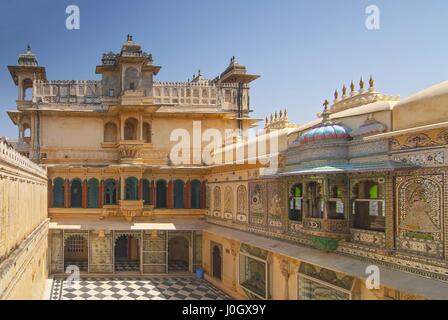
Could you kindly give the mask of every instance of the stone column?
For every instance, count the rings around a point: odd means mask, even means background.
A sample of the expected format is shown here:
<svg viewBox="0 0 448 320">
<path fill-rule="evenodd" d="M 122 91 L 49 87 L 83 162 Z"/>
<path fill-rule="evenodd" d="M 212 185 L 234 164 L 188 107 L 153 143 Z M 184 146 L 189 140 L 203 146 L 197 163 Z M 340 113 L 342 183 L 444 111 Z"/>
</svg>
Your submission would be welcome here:
<svg viewBox="0 0 448 320">
<path fill-rule="evenodd" d="M 71 184 L 69 179 L 67 179 L 65 180 L 64 193 L 64 207 L 66 208 L 70 208 L 70 201 L 71 203 L 70 195 L 71 197 L 70 188 Z"/>
<path fill-rule="evenodd" d="M 103 178 L 100 182 L 99 193 L 99 199 L 98 204 L 99 202 L 99 208 L 102 208 L 104 204 L 104 182 Z"/>
<path fill-rule="evenodd" d="M 151 205 L 155 206 L 156 202 L 155 203 L 156 197 L 156 188 L 155 181 L 153 180 L 151 180 L 150 199 L 150 205 Z"/>
<path fill-rule="evenodd" d="M 206 183 L 204 180 L 201 185 L 200 200 L 200 207 L 201 209 L 205 209 L 206 205 Z"/>
<path fill-rule="evenodd" d="M 88 193 L 87 188 L 88 188 L 87 184 L 87 180 L 85 179 L 83 180 L 82 189 L 82 208 L 87 208 L 88 204 L 88 200 L 87 197 Z"/>
<path fill-rule="evenodd" d="M 120 182 L 120 200 L 125 200 L 126 198 L 125 190 L 126 184 L 125 178 L 122 176 L 121 175 Z"/>
<path fill-rule="evenodd" d="M 167 198 L 167 207 L 168 209 L 172 209 L 174 206 L 173 188 L 173 181 L 170 179 L 168 183 Z"/>
<path fill-rule="evenodd" d="M 116 186 L 115 190 L 117 201 L 117 203 L 120 199 L 121 201 L 121 186 L 120 179 L 117 179 L 116 182 Z"/>
<path fill-rule="evenodd" d="M 190 209 L 191 207 L 191 180 L 188 180 L 185 185 L 184 190 L 184 206 L 186 209 Z"/>
<path fill-rule="evenodd" d="M 143 179 L 139 179 L 138 184 L 138 200 L 143 200 Z"/>
<path fill-rule="evenodd" d="M 289 280 L 291 272 L 290 264 L 288 260 L 284 259 L 283 258 L 280 262 L 281 273 L 284 277 L 285 283 L 284 296 L 284 300 L 289 300 Z"/>
<path fill-rule="evenodd" d="M 52 179 L 49 179 L 48 182 L 48 193 L 47 191 L 48 197 L 48 208 L 54 207 L 53 206 L 53 186 Z"/>
</svg>

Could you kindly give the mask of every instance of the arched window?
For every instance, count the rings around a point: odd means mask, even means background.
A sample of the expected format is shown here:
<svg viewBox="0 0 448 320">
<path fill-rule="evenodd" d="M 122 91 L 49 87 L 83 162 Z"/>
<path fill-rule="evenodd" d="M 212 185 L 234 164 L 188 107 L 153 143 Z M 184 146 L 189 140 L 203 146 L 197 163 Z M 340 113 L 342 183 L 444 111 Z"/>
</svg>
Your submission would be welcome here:
<svg viewBox="0 0 448 320">
<path fill-rule="evenodd" d="M 174 199 L 174 208 L 178 209 L 180 208 L 184 208 L 184 191 L 185 183 L 181 180 L 175 180 L 174 183 L 174 195 L 173 193 Z"/>
<path fill-rule="evenodd" d="M 107 179 L 105 182 L 104 204 L 108 205 L 112 205 L 117 203 L 116 192 L 116 181 L 113 179 Z"/>
<path fill-rule="evenodd" d="M 329 179 L 329 196 L 327 200 L 327 218 L 330 219 L 341 219 L 339 220 L 345 219 L 345 205 L 344 207 L 345 182 L 344 180 L 336 179 Z"/>
<path fill-rule="evenodd" d="M 144 204 L 147 205 L 150 203 L 150 184 L 149 180 L 145 179 L 143 179 L 142 184 L 142 189 Z"/>
<path fill-rule="evenodd" d="M 143 138 L 144 142 L 149 143 L 151 143 L 151 126 L 150 124 L 145 122 L 143 125 Z"/>
<path fill-rule="evenodd" d="M 191 207 L 192 209 L 196 209 L 200 208 L 200 206 L 201 182 L 198 180 L 194 180 L 192 181 L 191 182 Z"/>
<path fill-rule="evenodd" d="M 99 182 L 97 179 L 93 178 L 88 181 L 88 208 L 99 208 Z"/>
<path fill-rule="evenodd" d="M 108 122 L 104 127 L 104 142 L 109 143 L 113 143 L 117 141 L 117 128 L 116 124 L 112 122 Z"/>
<path fill-rule="evenodd" d="M 74 208 L 81 208 L 82 206 L 82 181 L 79 179 L 75 179 L 71 181 L 71 207 Z"/>
<path fill-rule="evenodd" d="M 124 134 L 124 140 L 137 140 L 137 133 L 138 123 L 137 119 L 133 118 L 130 118 L 125 121 Z"/>
<path fill-rule="evenodd" d="M 128 177 L 125 181 L 125 199 L 128 200 L 138 200 L 138 179 L 134 177 Z"/>
<path fill-rule="evenodd" d="M 293 221 L 302 221 L 303 213 L 303 188 L 301 183 L 294 185 L 291 190 L 289 212 L 289 219 Z"/>
<path fill-rule="evenodd" d="M 53 184 L 53 207 L 57 208 L 61 208 L 64 207 L 64 179 L 60 178 L 55 178 Z"/>
<path fill-rule="evenodd" d="M 167 184 L 165 180 L 158 180 L 156 186 L 156 195 L 157 199 L 156 200 L 156 207 L 159 208 L 166 208 L 167 206 Z"/>
<path fill-rule="evenodd" d="M 22 137 L 24 142 L 29 143 L 31 139 L 31 129 L 29 124 L 27 123 L 26 123 L 22 125 Z"/>
<path fill-rule="evenodd" d="M 22 83 L 22 100 L 30 101 L 33 97 L 33 81 L 30 79 L 24 79 Z"/>
<path fill-rule="evenodd" d="M 358 181 L 353 187 L 352 192 L 352 209 L 350 221 L 351 223 L 351 227 L 356 229 L 369 230 L 383 232 L 385 231 L 385 200 L 382 185 L 378 184 L 377 181 L 369 180 Z"/>
</svg>

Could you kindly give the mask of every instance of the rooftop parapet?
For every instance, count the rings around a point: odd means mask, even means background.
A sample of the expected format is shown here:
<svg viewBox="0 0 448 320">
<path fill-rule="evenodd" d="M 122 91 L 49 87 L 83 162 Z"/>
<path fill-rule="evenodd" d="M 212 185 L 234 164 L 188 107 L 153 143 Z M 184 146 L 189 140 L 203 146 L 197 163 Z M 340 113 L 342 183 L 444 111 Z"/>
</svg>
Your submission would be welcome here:
<svg viewBox="0 0 448 320">
<path fill-rule="evenodd" d="M 11 165 L 28 172 L 35 175 L 39 175 L 42 177 L 46 178 L 46 170 L 22 155 L 12 147 L 8 145 L 5 141 L 0 141 L 0 162 L 4 162 L 7 164 Z"/>
<path fill-rule="evenodd" d="M 101 91 L 102 93 L 101 81 L 85 80 L 52 80 L 48 81 L 38 80 L 34 80 L 34 92 L 33 103 L 43 103 L 88 104 L 101 104 Z"/>
</svg>

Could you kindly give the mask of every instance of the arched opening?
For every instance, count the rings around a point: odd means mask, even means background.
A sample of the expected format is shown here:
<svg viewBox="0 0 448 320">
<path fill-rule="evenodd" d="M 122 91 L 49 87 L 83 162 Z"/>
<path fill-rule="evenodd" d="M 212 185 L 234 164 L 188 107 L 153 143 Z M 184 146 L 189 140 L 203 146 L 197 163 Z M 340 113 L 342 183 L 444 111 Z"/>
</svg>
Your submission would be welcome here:
<svg viewBox="0 0 448 320">
<path fill-rule="evenodd" d="M 128 200 L 138 200 L 138 179 L 134 177 L 128 177 L 125 181 L 125 199 Z"/>
<path fill-rule="evenodd" d="M 175 180 L 174 183 L 174 195 L 173 193 L 174 199 L 174 208 L 177 209 L 184 208 L 184 191 L 185 183 L 181 180 Z"/>
<path fill-rule="evenodd" d="M 76 234 L 78 235 L 71 235 L 66 238 L 64 242 L 64 270 L 66 270 L 68 266 L 77 266 L 80 271 L 88 271 L 88 242 L 85 236 Z"/>
<path fill-rule="evenodd" d="M 32 100 L 33 96 L 33 81 L 30 79 L 24 79 L 22 83 L 22 100 L 28 101 Z"/>
<path fill-rule="evenodd" d="M 87 184 L 88 190 L 88 202 L 87 204 L 88 208 L 99 208 L 99 182 L 97 179 L 93 178 L 88 181 L 88 186 Z"/>
<path fill-rule="evenodd" d="M 137 90 L 139 87 L 139 83 L 140 79 L 139 72 L 138 70 L 132 67 L 130 67 L 125 71 L 124 80 L 124 90 Z"/>
<path fill-rule="evenodd" d="M 31 139 L 31 128 L 29 124 L 27 123 L 26 123 L 22 125 L 22 138 L 25 143 L 30 143 Z"/>
<path fill-rule="evenodd" d="M 311 218 L 317 218 L 322 219 L 323 217 L 323 211 L 324 207 L 323 206 L 322 191 L 321 186 L 319 183 L 315 182 L 309 182 L 307 186 L 307 193 L 306 198 L 307 196 L 307 216 Z"/>
<path fill-rule="evenodd" d="M 213 245 L 212 254 L 212 276 L 217 279 L 222 280 L 222 255 L 221 248 L 217 245 Z"/>
<path fill-rule="evenodd" d="M 138 123 L 137 119 L 133 118 L 130 118 L 125 121 L 124 132 L 124 140 L 138 140 L 137 135 Z"/>
<path fill-rule="evenodd" d="M 327 215 L 328 219 L 332 219 L 339 220 L 345 219 L 344 197 L 345 191 L 345 180 L 330 179 L 329 197 L 327 203 Z"/>
<path fill-rule="evenodd" d="M 142 191 L 143 195 L 144 205 L 149 205 L 150 203 L 150 183 L 148 179 L 143 179 L 142 184 Z"/>
<path fill-rule="evenodd" d="M 112 205 L 117 204 L 116 189 L 116 181 L 113 179 L 108 179 L 105 181 L 104 200 L 104 204 L 107 205 Z"/>
<path fill-rule="evenodd" d="M 143 139 L 145 143 L 151 143 L 151 125 L 148 123 L 146 121 L 143 125 Z"/>
<path fill-rule="evenodd" d="M 289 219 L 293 221 L 302 221 L 303 215 L 303 187 L 301 183 L 299 183 L 294 185 L 291 189 L 289 212 Z"/>
<path fill-rule="evenodd" d="M 201 182 L 198 180 L 194 180 L 192 181 L 191 182 L 191 208 L 194 209 L 199 209 L 200 207 L 201 199 Z"/>
<path fill-rule="evenodd" d="M 156 207 L 159 208 L 167 208 L 167 184 L 165 180 L 158 180 L 156 186 Z"/>
<path fill-rule="evenodd" d="M 60 208 L 64 207 L 64 193 L 65 189 L 64 184 L 64 179 L 60 178 L 55 178 L 53 184 L 53 207 L 56 208 Z"/>
<path fill-rule="evenodd" d="M 113 143 L 117 142 L 117 127 L 115 123 L 109 122 L 104 126 L 104 142 L 107 143 Z"/>
<path fill-rule="evenodd" d="M 352 191 L 353 198 L 352 203 L 353 208 L 351 218 L 351 227 L 357 229 L 369 230 L 383 232 L 385 231 L 385 221 L 384 200 L 385 202 L 382 186 L 375 181 L 369 180 L 363 180 L 355 184 Z"/>
<path fill-rule="evenodd" d="M 138 272 L 140 269 L 140 248 L 139 239 L 135 236 L 131 234 L 124 234 L 116 238 L 115 243 L 114 251 L 115 261 L 115 272 Z"/>
<path fill-rule="evenodd" d="M 184 272 L 189 271 L 189 243 L 187 239 L 183 236 L 175 236 L 169 239 L 168 246 L 168 254 L 169 258 L 168 261 L 169 265 L 168 266 L 169 272 Z"/>
<path fill-rule="evenodd" d="M 81 208 L 82 206 L 82 181 L 79 179 L 73 179 L 71 183 L 71 207 L 74 208 Z"/>
</svg>

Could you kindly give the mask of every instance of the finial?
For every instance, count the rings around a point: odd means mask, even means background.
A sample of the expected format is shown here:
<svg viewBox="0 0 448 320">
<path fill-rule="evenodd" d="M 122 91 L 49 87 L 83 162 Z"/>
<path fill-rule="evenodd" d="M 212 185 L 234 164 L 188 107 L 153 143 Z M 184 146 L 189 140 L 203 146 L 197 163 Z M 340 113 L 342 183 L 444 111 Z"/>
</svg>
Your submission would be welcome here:
<svg viewBox="0 0 448 320">
<path fill-rule="evenodd" d="M 272 124 L 274 117 L 273 119 L 273 115 L 271 112 L 270 119 L 270 120 Z"/>
<path fill-rule="evenodd" d="M 334 98 L 336 102 L 339 98 L 339 93 L 337 89 L 336 89 L 334 94 Z"/>
<path fill-rule="evenodd" d="M 31 52 L 31 47 L 28 43 L 27 48 L 27 52 Z"/>
<path fill-rule="evenodd" d="M 132 38 L 130 34 L 128 34 L 127 37 L 127 42 L 128 42 L 132 41 Z"/>
<path fill-rule="evenodd" d="M 199 68 L 198 72 L 198 76 L 202 75 L 201 74 L 201 70 Z"/>
<path fill-rule="evenodd" d="M 374 88 L 375 86 L 375 82 L 371 74 L 369 81 L 369 84 L 370 88 Z"/>
<path fill-rule="evenodd" d="M 325 100 L 323 104 L 324 107 L 324 111 L 327 111 L 328 109 L 328 105 L 330 104 L 328 100 Z"/>
<path fill-rule="evenodd" d="M 359 83 L 360 89 L 360 91 L 364 91 L 364 86 L 365 84 L 362 78 L 362 76 Z"/>
<path fill-rule="evenodd" d="M 280 121 L 283 117 L 283 112 L 284 111 L 280 110 L 279 115 Z"/>
<path fill-rule="evenodd" d="M 345 84 L 344 83 L 342 90 L 343 97 L 346 97 L 347 92 L 347 88 Z"/>
<path fill-rule="evenodd" d="M 278 118 L 278 114 L 276 110 L 275 115 L 275 119 L 277 122 Z"/>
<path fill-rule="evenodd" d="M 268 121 L 269 123 L 268 118 L 267 115 L 265 119 L 266 125 L 268 125 Z"/>
<path fill-rule="evenodd" d="M 284 109 L 284 117 L 286 121 L 288 118 L 288 116 L 287 109 Z"/>
<path fill-rule="evenodd" d="M 353 80 L 350 85 L 350 88 L 352 93 L 355 92 L 355 86 Z"/>
<path fill-rule="evenodd" d="M 328 108 L 329 104 L 330 104 L 328 100 L 325 100 L 323 104 L 324 108 L 324 109 L 322 113 L 322 118 L 323 118 L 322 122 L 324 123 L 329 122 L 330 114 L 331 114 L 328 110 Z"/>
</svg>

